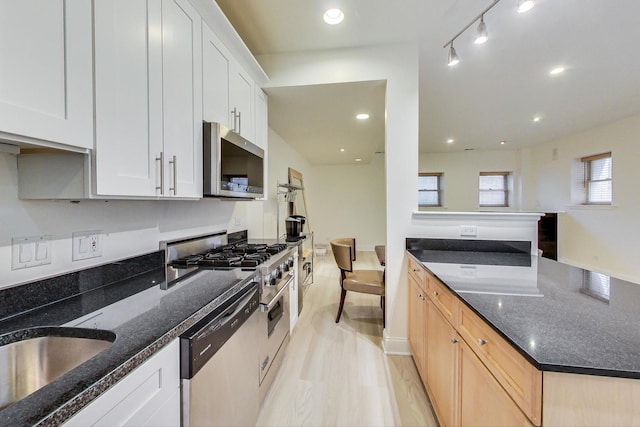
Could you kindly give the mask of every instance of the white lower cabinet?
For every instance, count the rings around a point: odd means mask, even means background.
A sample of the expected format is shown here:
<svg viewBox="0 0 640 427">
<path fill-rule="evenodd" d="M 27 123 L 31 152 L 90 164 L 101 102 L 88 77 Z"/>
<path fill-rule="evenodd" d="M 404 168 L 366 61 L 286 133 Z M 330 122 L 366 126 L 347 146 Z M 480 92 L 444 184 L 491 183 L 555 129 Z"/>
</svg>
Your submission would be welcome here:
<svg viewBox="0 0 640 427">
<path fill-rule="evenodd" d="M 179 354 L 179 339 L 176 339 L 126 376 L 66 422 L 64 426 L 68 427 L 77 426 L 179 426 L 181 421 L 180 407 L 181 401 L 180 389 Z"/>
<path fill-rule="evenodd" d="M 92 148 L 93 144 L 91 5 L 90 1 L 58 0 L 5 0 L 0 3 L 0 57 L 2 61 L 2 71 L 0 81 L 0 135 L 4 140 L 34 143 L 40 145 L 63 144 L 59 148 L 73 147 Z"/>
<path fill-rule="evenodd" d="M 198 198 L 202 196 L 202 79 L 201 18 L 187 0 L 94 0 L 94 11 L 96 140 L 95 145 L 95 194 L 102 196 L 150 196 Z"/>
</svg>

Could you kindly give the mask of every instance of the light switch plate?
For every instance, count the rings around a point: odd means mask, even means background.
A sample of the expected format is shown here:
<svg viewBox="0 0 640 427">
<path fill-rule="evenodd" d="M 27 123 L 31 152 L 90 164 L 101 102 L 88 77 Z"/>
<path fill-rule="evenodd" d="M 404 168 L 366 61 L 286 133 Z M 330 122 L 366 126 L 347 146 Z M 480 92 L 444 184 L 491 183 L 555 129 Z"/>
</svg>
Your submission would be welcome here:
<svg viewBox="0 0 640 427">
<path fill-rule="evenodd" d="M 18 237 L 12 238 L 12 270 L 18 270 L 43 265 L 51 264 L 51 257 L 52 253 L 51 246 L 51 235 L 44 235 L 42 236 Z"/>
<path fill-rule="evenodd" d="M 90 231 L 73 232 L 72 237 L 72 260 L 76 261 L 93 258 L 102 257 L 103 236 L 103 232 L 99 230 Z"/>
</svg>

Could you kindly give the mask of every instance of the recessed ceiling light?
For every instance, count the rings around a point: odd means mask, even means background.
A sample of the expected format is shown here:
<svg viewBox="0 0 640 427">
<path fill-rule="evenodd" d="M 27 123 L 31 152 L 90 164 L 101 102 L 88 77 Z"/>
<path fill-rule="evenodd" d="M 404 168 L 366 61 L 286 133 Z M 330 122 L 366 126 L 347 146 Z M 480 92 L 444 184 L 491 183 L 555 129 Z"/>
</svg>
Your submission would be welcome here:
<svg viewBox="0 0 640 427">
<path fill-rule="evenodd" d="M 506 143 L 506 141 L 502 140 L 504 141 L 500 141 L 500 145 L 505 145 Z"/>
<path fill-rule="evenodd" d="M 341 148 L 340 151 L 343 152 L 346 150 L 343 148 Z"/>
<path fill-rule="evenodd" d="M 449 144 L 452 144 L 454 141 L 454 139 L 450 138 L 445 141 Z"/>
<path fill-rule="evenodd" d="M 517 9 L 518 13 L 524 13 L 530 10 L 534 7 L 535 3 L 535 0 L 519 0 Z"/>
<path fill-rule="evenodd" d="M 556 67 L 551 70 L 550 70 L 549 74 L 554 75 L 560 74 L 564 72 L 565 71 L 565 67 L 561 66 L 557 66 L 559 67 Z"/>
<path fill-rule="evenodd" d="M 359 158 L 356 158 L 355 161 L 357 162 L 359 162 L 363 159 Z"/>
<path fill-rule="evenodd" d="M 360 120 L 365 120 L 369 118 L 370 117 L 369 114 L 365 113 L 361 113 L 356 115 L 356 118 Z"/>
<path fill-rule="evenodd" d="M 534 116 L 532 119 L 533 122 L 539 122 L 541 119 L 541 117 L 539 116 Z"/>
<path fill-rule="evenodd" d="M 323 18 L 326 23 L 331 25 L 335 25 L 338 24 L 343 21 L 344 17 L 344 13 L 339 9 L 330 9 L 325 12 Z"/>
</svg>

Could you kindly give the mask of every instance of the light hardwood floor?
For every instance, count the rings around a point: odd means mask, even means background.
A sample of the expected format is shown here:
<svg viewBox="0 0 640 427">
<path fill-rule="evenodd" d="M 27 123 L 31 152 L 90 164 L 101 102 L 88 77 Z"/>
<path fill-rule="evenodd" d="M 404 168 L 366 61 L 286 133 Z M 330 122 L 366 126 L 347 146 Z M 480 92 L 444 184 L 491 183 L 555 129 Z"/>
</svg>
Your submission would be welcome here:
<svg viewBox="0 0 640 427">
<path fill-rule="evenodd" d="M 437 426 L 432 409 L 410 356 L 386 356 L 382 349 L 382 315 L 379 297 L 351 292 L 347 294 L 340 324 L 335 323 L 340 291 L 339 282 L 339 271 L 329 251 L 322 259 L 318 260 L 314 273 L 314 282 L 304 294 L 304 307 L 284 356 L 283 364 L 266 396 L 257 425 L 262 426 Z M 358 252 L 355 268 L 380 268 L 374 252 Z"/>
</svg>

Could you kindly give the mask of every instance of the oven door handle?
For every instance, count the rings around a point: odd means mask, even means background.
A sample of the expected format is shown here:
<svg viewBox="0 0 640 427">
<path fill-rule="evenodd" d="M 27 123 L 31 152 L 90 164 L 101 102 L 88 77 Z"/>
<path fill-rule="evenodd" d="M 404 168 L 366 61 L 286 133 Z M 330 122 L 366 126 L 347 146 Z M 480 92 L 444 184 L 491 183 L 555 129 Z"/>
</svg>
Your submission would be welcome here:
<svg viewBox="0 0 640 427">
<path fill-rule="evenodd" d="M 267 312 L 271 310 L 277 303 L 277 302 L 285 291 L 288 290 L 291 280 L 290 278 L 285 284 L 277 293 L 273 299 L 267 304 L 261 304 L 261 311 L 263 312 Z"/>
</svg>

